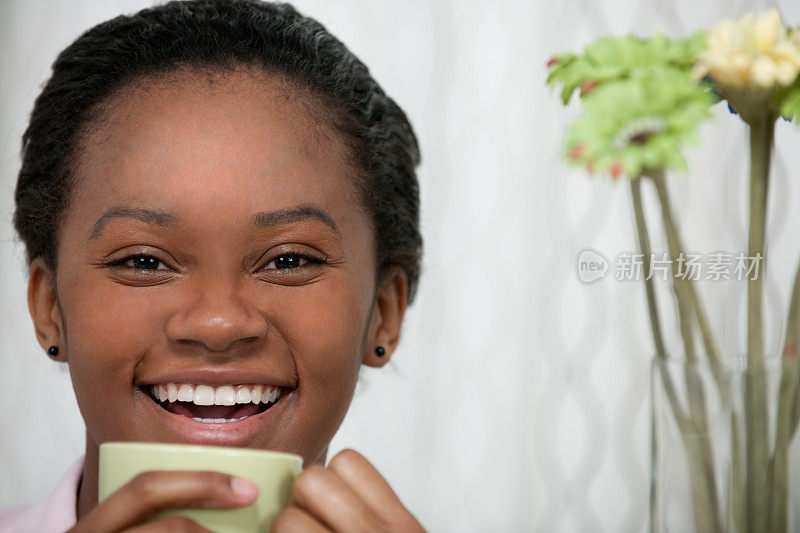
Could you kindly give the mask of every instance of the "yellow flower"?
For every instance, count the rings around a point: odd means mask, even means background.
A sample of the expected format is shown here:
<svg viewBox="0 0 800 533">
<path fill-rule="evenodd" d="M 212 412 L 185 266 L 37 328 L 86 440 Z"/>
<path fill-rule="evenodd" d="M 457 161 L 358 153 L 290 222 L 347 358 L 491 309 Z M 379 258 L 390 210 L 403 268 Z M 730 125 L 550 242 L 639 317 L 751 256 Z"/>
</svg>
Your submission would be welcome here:
<svg viewBox="0 0 800 533">
<path fill-rule="evenodd" d="M 748 14 L 735 21 L 727 18 L 708 34 L 708 48 L 701 53 L 694 70 L 695 75 L 698 79 L 707 76 L 720 85 L 732 88 L 742 88 L 747 87 L 768 89 L 787 86 L 794 82 L 800 72 L 800 34 L 797 30 L 790 35 L 787 29 L 783 24 L 778 10 L 773 8 L 757 19 L 753 14 Z"/>
</svg>

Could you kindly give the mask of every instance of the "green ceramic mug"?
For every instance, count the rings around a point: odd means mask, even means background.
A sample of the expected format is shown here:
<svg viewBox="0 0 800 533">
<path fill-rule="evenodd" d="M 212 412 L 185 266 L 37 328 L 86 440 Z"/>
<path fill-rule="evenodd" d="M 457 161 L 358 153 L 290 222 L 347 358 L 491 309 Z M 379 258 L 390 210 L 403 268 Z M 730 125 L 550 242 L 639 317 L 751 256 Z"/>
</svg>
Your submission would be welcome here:
<svg viewBox="0 0 800 533">
<path fill-rule="evenodd" d="M 174 515 L 184 516 L 215 532 L 224 533 L 262 533 L 269 530 L 271 524 L 277 516 L 287 505 L 292 483 L 302 469 L 302 458 L 298 455 L 269 451 L 240 448 L 193 445 L 132 442 L 112 442 L 101 444 L 99 462 L 99 502 L 103 500 L 140 473 L 153 470 L 211 470 L 232 474 L 252 480 L 259 486 L 259 493 L 256 502 L 246 507 L 222 509 L 209 509 L 191 508 L 166 510 L 153 515 L 151 521 Z"/>
</svg>

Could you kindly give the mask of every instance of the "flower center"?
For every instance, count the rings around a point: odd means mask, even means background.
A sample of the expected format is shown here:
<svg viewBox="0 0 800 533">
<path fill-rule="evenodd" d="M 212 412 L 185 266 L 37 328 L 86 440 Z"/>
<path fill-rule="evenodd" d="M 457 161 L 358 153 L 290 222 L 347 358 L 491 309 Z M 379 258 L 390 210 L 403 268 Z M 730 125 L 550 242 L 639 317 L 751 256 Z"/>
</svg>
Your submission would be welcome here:
<svg viewBox="0 0 800 533">
<path fill-rule="evenodd" d="M 645 144 L 650 137 L 664 131 L 667 126 L 666 122 L 663 118 L 655 116 L 637 118 L 620 129 L 614 139 L 613 143 L 615 148 L 619 150 L 623 149 L 627 146 L 634 144 L 639 145 Z"/>
</svg>

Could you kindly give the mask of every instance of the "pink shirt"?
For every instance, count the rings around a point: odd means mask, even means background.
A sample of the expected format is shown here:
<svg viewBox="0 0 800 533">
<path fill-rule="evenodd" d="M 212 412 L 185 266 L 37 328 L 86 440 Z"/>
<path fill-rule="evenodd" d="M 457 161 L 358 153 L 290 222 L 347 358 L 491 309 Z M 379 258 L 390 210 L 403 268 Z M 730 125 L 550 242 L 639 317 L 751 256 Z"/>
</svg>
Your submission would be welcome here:
<svg viewBox="0 0 800 533">
<path fill-rule="evenodd" d="M 67 470 L 50 496 L 44 500 L 32 505 L 7 508 L 0 509 L 0 533 L 62 533 L 75 526 L 77 519 L 76 512 L 77 492 L 83 469 L 84 457 L 82 456 Z"/>
</svg>

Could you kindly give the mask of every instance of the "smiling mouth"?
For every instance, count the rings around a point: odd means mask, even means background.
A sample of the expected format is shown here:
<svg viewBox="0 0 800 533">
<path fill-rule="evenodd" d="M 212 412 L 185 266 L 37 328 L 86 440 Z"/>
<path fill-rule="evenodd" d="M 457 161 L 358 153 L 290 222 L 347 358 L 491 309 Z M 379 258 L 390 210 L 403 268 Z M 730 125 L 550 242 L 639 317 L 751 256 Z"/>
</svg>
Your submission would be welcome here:
<svg viewBox="0 0 800 533">
<path fill-rule="evenodd" d="M 186 383 L 165 384 L 151 385 L 144 388 L 152 400 L 162 408 L 170 413 L 192 419 L 199 422 L 212 424 L 236 422 L 265 412 L 277 403 L 281 396 L 282 388 L 258 385 L 237 385 L 214 387 L 207 385 L 197 385 Z"/>
</svg>

